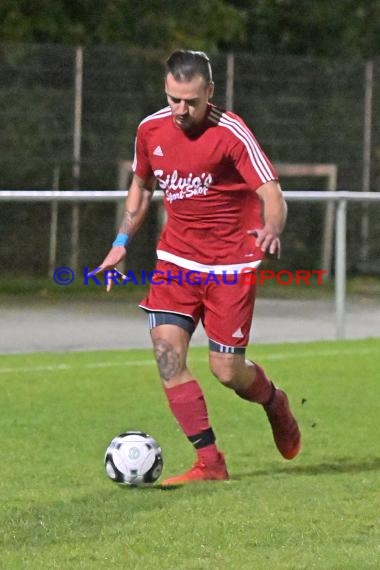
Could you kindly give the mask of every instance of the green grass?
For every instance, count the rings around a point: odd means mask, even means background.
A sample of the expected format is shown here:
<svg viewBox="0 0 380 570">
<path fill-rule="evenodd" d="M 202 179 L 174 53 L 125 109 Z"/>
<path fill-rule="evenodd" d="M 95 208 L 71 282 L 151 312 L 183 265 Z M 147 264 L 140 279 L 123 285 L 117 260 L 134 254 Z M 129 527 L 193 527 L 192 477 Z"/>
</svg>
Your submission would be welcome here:
<svg viewBox="0 0 380 570">
<path fill-rule="evenodd" d="M 241 400 L 212 379 L 207 369 L 207 352 L 203 349 L 191 349 L 191 368 L 202 381 L 218 442 L 228 459 L 231 481 L 226 483 L 206 483 L 170 490 L 161 489 L 159 485 L 146 489 L 120 488 L 106 477 L 103 466 L 103 453 L 111 438 L 125 429 L 146 429 L 158 439 L 164 450 L 164 477 L 190 466 L 194 454 L 168 411 L 150 351 L 9 355 L 0 357 L 1 400 L 0 404 L 1 454 L 0 569 L 125 569 L 158 568 L 164 570 L 218 569 L 222 570 L 343 569 L 361 570 L 380 567 L 380 449 L 379 445 L 380 389 L 380 340 L 368 340 L 250 347 L 249 354 L 263 364 L 272 378 L 288 391 L 303 432 L 304 449 L 298 458 L 288 463 L 276 453 L 263 409 Z"/>
</svg>

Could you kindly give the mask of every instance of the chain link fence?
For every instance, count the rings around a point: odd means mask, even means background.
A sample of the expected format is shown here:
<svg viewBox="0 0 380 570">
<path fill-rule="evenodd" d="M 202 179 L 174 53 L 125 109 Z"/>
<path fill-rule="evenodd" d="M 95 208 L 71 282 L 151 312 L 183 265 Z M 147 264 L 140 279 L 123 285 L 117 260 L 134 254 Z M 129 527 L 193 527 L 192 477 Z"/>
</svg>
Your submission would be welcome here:
<svg viewBox="0 0 380 570">
<path fill-rule="evenodd" d="M 162 66 L 167 54 L 115 47 L 77 48 L 55 45 L 0 44 L 0 189 L 87 189 L 122 189 L 128 184 L 122 165 L 133 158 L 135 129 L 142 118 L 165 105 Z M 337 188 L 347 190 L 380 190 L 380 61 L 328 61 L 297 57 L 258 57 L 245 53 L 215 55 L 212 59 L 216 89 L 214 101 L 224 107 L 232 109 L 245 119 L 274 163 L 335 164 L 337 168 Z M 43 275 L 47 272 L 51 206 L 43 204 L 0 202 L 0 262 L 16 273 Z M 290 207 L 289 221 L 285 236 L 286 248 L 294 266 L 315 268 L 319 264 L 324 213 L 324 205 L 292 203 Z M 118 214 L 114 204 L 86 204 L 79 207 L 78 265 L 90 266 L 98 262 L 108 249 L 116 228 Z M 350 207 L 348 231 L 349 269 L 356 272 L 375 270 L 380 251 L 380 226 L 377 208 Z M 154 244 L 159 228 L 158 206 L 154 204 L 143 229 L 132 247 L 130 264 L 137 269 L 151 267 L 154 261 Z M 59 205 L 57 264 L 69 264 L 73 229 L 72 205 Z M 326 179 L 306 176 L 282 178 L 283 189 L 326 189 Z"/>
</svg>

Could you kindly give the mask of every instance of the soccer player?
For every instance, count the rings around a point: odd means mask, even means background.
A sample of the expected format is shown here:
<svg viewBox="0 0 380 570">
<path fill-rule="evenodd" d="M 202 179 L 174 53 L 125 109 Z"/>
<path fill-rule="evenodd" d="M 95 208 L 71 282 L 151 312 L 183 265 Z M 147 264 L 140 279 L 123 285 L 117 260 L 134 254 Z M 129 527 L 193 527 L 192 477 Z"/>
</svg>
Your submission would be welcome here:
<svg viewBox="0 0 380 570">
<path fill-rule="evenodd" d="M 301 440 L 299 428 L 290 408 L 286 394 L 272 383 L 260 365 L 245 358 L 255 299 L 253 280 L 241 277 L 242 270 L 255 272 L 266 252 L 279 255 L 281 233 L 285 224 L 287 211 L 276 172 L 252 133 L 241 118 L 210 103 L 214 89 L 210 60 L 204 52 L 176 49 L 167 60 L 165 71 L 165 89 L 168 106 L 143 119 L 137 131 L 132 180 L 119 233 L 98 271 L 111 269 L 124 259 L 129 242 L 140 226 L 146 214 L 156 185 L 163 191 L 167 219 L 158 243 L 155 279 L 147 296 L 140 305 L 148 314 L 152 341 L 159 372 L 171 411 L 196 452 L 197 460 L 189 470 L 164 481 L 163 485 L 180 484 L 203 480 L 227 480 L 228 474 L 225 458 L 217 446 L 215 435 L 209 421 L 206 403 L 201 387 L 186 364 L 191 335 L 201 320 L 209 340 L 209 365 L 214 376 L 241 398 L 262 405 L 268 417 L 276 446 L 284 458 L 292 459 L 300 452 Z"/>
</svg>

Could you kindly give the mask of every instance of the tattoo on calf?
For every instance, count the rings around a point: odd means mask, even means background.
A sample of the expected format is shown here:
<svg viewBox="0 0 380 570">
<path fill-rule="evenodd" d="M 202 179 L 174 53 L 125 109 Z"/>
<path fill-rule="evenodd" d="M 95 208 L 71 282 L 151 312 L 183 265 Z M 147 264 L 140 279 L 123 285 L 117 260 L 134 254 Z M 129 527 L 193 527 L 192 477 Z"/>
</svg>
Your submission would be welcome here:
<svg viewBox="0 0 380 570">
<path fill-rule="evenodd" d="M 163 339 L 160 338 L 155 340 L 154 345 L 154 351 L 160 374 L 161 377 L 166 381 L 168 381 L 180 371 L 180 358 L 179 354 L 175 351 L 173 347 L 170 343 Z"/>
</svg>

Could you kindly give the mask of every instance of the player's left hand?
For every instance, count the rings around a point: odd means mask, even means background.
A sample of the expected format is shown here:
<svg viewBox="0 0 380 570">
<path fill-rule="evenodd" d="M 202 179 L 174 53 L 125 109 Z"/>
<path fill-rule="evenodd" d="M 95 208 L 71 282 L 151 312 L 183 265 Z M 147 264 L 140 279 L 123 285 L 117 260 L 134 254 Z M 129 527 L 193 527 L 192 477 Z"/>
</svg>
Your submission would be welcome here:
<svg viewBox="0 0 380 570">
<path fill-rule="evenodd" d="M 263 228 L 259 229 L 248 230 L 247 233 L 256 237 L 256 245 L 260 248 L 262 252 L 267 253 L 274 255 L 279 259 L 281 254 L 281 243 L 279 235 L 274 231 L 274 229 L 268 226 L 264 226 Z"/>
</svg>

